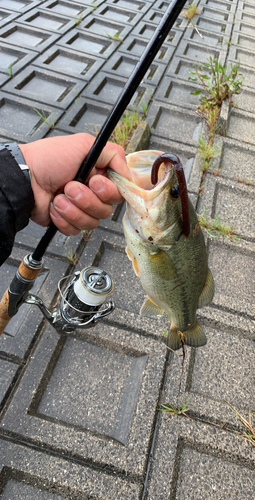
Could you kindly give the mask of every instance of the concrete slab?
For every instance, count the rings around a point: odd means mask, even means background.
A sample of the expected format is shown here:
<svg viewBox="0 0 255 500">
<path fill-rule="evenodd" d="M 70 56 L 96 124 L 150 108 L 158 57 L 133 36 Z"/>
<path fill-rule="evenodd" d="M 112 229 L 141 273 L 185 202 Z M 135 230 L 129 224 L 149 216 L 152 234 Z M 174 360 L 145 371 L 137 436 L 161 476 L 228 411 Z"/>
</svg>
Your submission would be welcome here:
<svg viewBox="0 0 255 500">
<path fill-rule="evenodd" d="M 3 137 L 10 137 L 15 141 L 23 143 L 43 138 L 50 129 L 54 122 L 56 123 L 63 112 L 59 109 L 50 107 L 39 102 L 23 98 L 6 93 L 0 91 L 0 116 L 1 120 L 0 133 Z M 47 123 L 35 112 L 35 108 L 46 117 Z"/>
<path fill-rule="evenodd" d="M 12 11 L 20 13 L 24 13 L 29 10 L 37 6 L 41 3 L 41 0 L 0 0 L 0 8 L 5 8 Z"/>
<path fill-rule="evenodd" d="M 62 109 L 66 109 L 77 97 L 78 94 L 83 90 L 86 85 L 86 83 L 71 77 L 63 76 L 51 71 L 49 71 L 35 67 L 33 68 L 26 68 L 3 87 L 3 91 L 25 98 L 32 98 L 37 101 L 47 105 Z"/>
<path fill-rule="evenodd" d="M 46 31 L 37 29 L 32 27 L 26 27 L 15 22 L 10 25 L 6 26 L 0 30 L 0 36 L 1 40 L 9 44 L 20 47 L 25 48 L 36 51 L 37 53 L 41 53 L 47 48 L 54 43 L 59 39 L 59 35 L 50 33 Z"/>
<path fill-rule="evenodd" d="M 98 35 L 92 35 L 88 34 L 84 31 L 73 29 L 59 41 L 59 45 L 69 48 L 78 52 L 81 52 L 86 55 L 92 55 L 106 59 L 113 53 L 116 48 L 116 42 L 112 40 L 107 37 L 102 37 Z"/>
<path fill-rule="evenodd" d="M 131 25 L 126 24 L 123 22 L 114 21 L 114 19 L 109 20 L 98 17 L 94 14 L 90 14 L 92 15 L 87 16 L 80 26 L 85 32 L 89 33 L 98 34 L 105 37 L 109 39 L 112 37 L 116 37 L 115 42 L 115 47 L 125 39 L 132 29 Z"/>
<path fill-rule="evenodd" d="M 88 56 L 70 49 L 61 47 L 53 46 L 42 54 L 42 55 L 36 58 L 35 65 L 44 69 L 45 70 L 49 70 L 53 69 L 56 72 L 86 81 L 89 81 L 98 71 L 104 63 L 103 59 L 99 59 L 95 56 Z"/>
<path fill-rule="evenodd" d="M 27 442 L 38 443 L 52 449 L 57 448 L 62 453 L 82 458 L 103 468 L 126 473 L 128 477 L 141 481 L 146 466 L 148 449 L 153 428 L 154 417 L 158 401 L 158 392 L 162 382 L 162 371 L 165 361 L 166 347 L 153 340 L 110 326 L 106 329 L 103 325 L 98 325 L 91 334 L 82 334 L 80 338 L 60 337 L 51 327 L 46 330 L 32 358 L 16 393 L 0 426 L 5 431 L 24 436 Z M 119 434 L 120 423 L 127 427 L 128 439 L 124 447 L 116 438 Z M 91 389 L 95 388 L 96 400 L 90 403 L 91 393 L 86 385 L 87 375 L 94 373 Z M 140 390 L 136 391 L 130 377 L 132 373 L 141 380 Z M 107 411 L 111 417 L 110 422 L 104 420 L 103 415 Z M 138 362 L 136 375 L 131 367 L 135 367 L 135 358 Z M 126 380 L 118 375 L 123 372 L 127 374 Z M 53 395 L 50 389 L 52 382 L 55 388 Z M 84 353 L 80 358 L 76 358 L 77 352 Z M 125 422 L 126 409 L 130 416 Z M 53 405 L 60 413 L 56 416 Z M 61 408 L 61 404 L 67 404 L 66 409 Z M 48 408 L 46 398 L 50 398 Z M 100 426 L 100 414 L 103 425 Z M 83 414 L 83 421 L 78 417 Z M 143 373 L 145 357 L 146 365 Z M 56 388 L 62 388 L 63 393 Z"/>
<path fill-rule="evenodd" d="M 152 137 L 156 135 L 166 139 L 176 140 L 181 142 L 190 146 L 195 146 L 198 140 L 200 131 L 202 126 L 201 118 L 196 113 L 189 110 L 185 111 L 169 104 L 164 104 L 159 101 L 154 101 L 148 108 L 149 123 L 152 129 Z"/>
<path fill-rule="evenodd" d="M 27 26 L 31 26 L 53 32 L 57 32 L 63 34 L 65 33 L 75 26 L 75 19 L 72 20 L 68 17 L 59 15 L 52 12 L 43 11 L 40 6 L 28 12 L 24 15 L 20 17 L 18 21 L 23 24 Z"/>
<path fill-rule="evenodd" d="M 23 498 L 37 500 L 60 500 L 70 498 L 74 500 L 80 500 L 94 496 L 101 500 L 116 500 L 121 497 L 125 500 L 133 499 L 138 500 L 140 496 L 142 485 L 138 483 L 131 482 L 123 476 L 110 475 L 106 472 L 101 470 L 93 470 L 89 464 L 85 464 L 74 458 L 71 462 L 58 454 L 51 453 L 50 455 L 40 452 L 37 447 L 28 447 L 13 443 L 6 440 L 1 440 L 0 454 L 1 458 L 0 487 L 0 492 L 3 499 L 13 498 L 17 495 L 22 494 Z"/>
</svg>

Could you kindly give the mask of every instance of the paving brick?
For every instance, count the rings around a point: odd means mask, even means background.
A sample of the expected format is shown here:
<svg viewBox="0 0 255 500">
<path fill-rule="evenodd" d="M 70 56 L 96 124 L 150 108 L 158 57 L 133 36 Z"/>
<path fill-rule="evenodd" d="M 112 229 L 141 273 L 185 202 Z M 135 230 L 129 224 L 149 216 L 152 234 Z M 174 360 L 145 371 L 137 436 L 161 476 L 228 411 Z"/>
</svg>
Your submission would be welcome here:
<svg viewBox="0 0 255 500">
<path fill-rule="evenodd" d="M 145 40 L 139 39 L 131 34 L 126 41 L 122 43 L 119 48 L 119 52 L 128 54 L 135 57 L 140 57 L 143 53 L 148 44 Z M 154 60 L 154 62 L 160 62 L 168 64 L 171 59 L 174 52 L 174 47 L 164 44 L 161 47 Z"/>
<path fill-rule="evenodd" d="M 255 109 L 255 101 L 254 103 L 255 94 L 253 90 L 245 88 L 242 88 L 240 94 L 236 96 L 235 100 L 236 106 L 237 104 L 238 109 L 249 112 L 254 113 Z M 244 82 L 246 86 L 246 79 Z M 240 70 L 242 73 L 242 68 Z M 249 74 L 248 77 L 249 79 Z"/>
<path fill-rule="evenodd" d="M 84 88 L 86 83 L 71 77 L 64 77 L 51 71 L 47 71 L 43 69 L 30 67 L 25 69 L 4 86 L 3 90 L 22 97 L 33 98 L 39 102 L 58 108 L 65 109 L 70 105 Z"/>
<path fill-rule="evenodd" d="M 66 35 L 59 40 L 59 45 L 61 45 L 72 49 L 81 52 L 86 55 L 90 55 L 92 54 L 103 58 L 108 59 L 111 54 L 115 51 L 116 47 L 116 42 L 105 37 L 97 35 L 91 35 L 76 29 L 71 31 Z"/>
<path fill-rule="evenodd" d="M 255 205 L 254 190 L 253 186 L 248 186 L 237 182 L 237 178 L 236 181 L 219 178 L 209 175 L 206 180 L 204 187 L 204 194 L 201 200 L 201 211 L 205 210 L 205 215 L 214 218 L 218 217 L 221 223 L 224 223 L 233 228 L 236 233 L 245 238 L 254 237 L 255 233 L 255 228 L 253 219 L 251 216 L 253 206 Z"/>
<path fill-rule="evenodd" d="M 12 72 L 10 76 L 13 76 L 17 73 L 24 67 L 30 63 L 35 59 L 37 55 L 34 51 L 30 51 L 26 49 L 20 48 L 16 48 L 11 45 L 5 43 L 0 41 L 0 71 L 4 73 L 8 73 Z"/>
<path fill-rule="evenodd" d="M 161 9 L 161 11 L 153 8 L 150 8 L 149 10 L 143 18 L 144 21 L 152 23 L 158 26 L 163 17 L 164 13 Z M 188 20 L 183 17 L 184 16 L 180 15 L 175 22 L 173 26 L 174 29 L 179 29 L 177 28 L 184 29 L 188 24 Z"/>
<path fill-rule="evenodd" d="M 241 61 L 244 65 L 253 67 L 254 69 L 254 56 L 252 52 L 249 48 L 242 48 L 238 46 L 235 46 L 231 45 L 229 52 L 228 57 L 230 61 L 238 62 Z"/>
<path fill-rule="evenodd" d="M 52 125 L 53 120 L 57 121 L 62 114 L 62 110 L 55 108 L 53 109 L 36 101 L 28 100 L 2 92 L 0 94 L 0 133 L 3 137 L 7 137 L 18 142 L 24 143 L 43 138 L 50 129 L 50 125 Z M 46 116 L 48 124 L 43 121 L 35 111 L 35 108 Z"/>
<path fill-rule="evenodd" d="M 106 19 L 99 18 L 93 15 L 86 16 L 85 22 L 81 23 L 80 28 L 87 32 L 103 36 L 108 38 L 116 36 L 116 33 L 120 37 L 120 41 L 119 39 L 114 40 L 116 46 L 131 32 L 132 26 L 123 23 L 105 20 Z"/>
<path fill-rule="evenodd" d="M 37 330 L 43 319 L 42 314 L 36 306 L 31 306 L 27 304 L 23 304 L 16 315 L 9 323 L 6 327 L 5 331 L 0 338 L 0 349 L 1 355 L 13 362 L 20 363 L 26 358 L 30 349 L 34 342 L 34 338 L 38 336 Z M 35 283 L 32 293 L 38 294 L 49 308 L 54 298 L 57 288 L 57 284 L 60 278 L 67 274 L 70 266 L 66 260 L 66 262 L 46 256 L 44 260 L 44 268 L 41 275 Z M 25 255 L 30 253 L 27 249 L 14 247 L 11 257 L 3 265 L 0 270 L 1 278 L 1 294 L 8 288 L 10 282 L 13 278 L 20 263 L 23 259 Z"/>
<path fill-rule="evenodd" d="M 47 31 L 52 31 L 52 32 L 64 34 L 65 33 L 75 26 L 75 19 L 71 20 L 67 17 L 55 14 L 51 12 L 44 11 L 39 8 L 37 8 L 30 11 L 24 15 L 20 17 L 18 21 L 23 24 L 27 26 L 32 26 L 36 28 L 43 29 Z"/>
<path fill-rule="evenodd" d="M 125 472 L 140 480 L 144 472 L 158 397 L 158 392 L 162 379 L 166 348 L 155 341 L 111 326 L 107 329 L 99 325 L 93 329 L 93 335 L 87 334 L 79 338 L 61 337 L 49 327 L 45 332 L 23 377 L 0 427 L 6 431 L 22 433 L 25 439 L 43 444 L 52 449 L 56 448 L 71 456 L 78 456 L 110 469 Z M 94 390 L 92 407 L 87 387 L 85 396 L 83 384 L 94 373 L 90 386 Z M 102 404 L 109 417 L 108 422 L 103 419 Z M 124 447 L 124 438 L 120 433 L 126 428 L 125 434 L 129 438 Z M 43 408 L 47 397 L 51 403 L 49 409 Z M 50 385 L 55 382 L 54 395 L 50 394 Z M 67 407 L 63 412 L 56 414 L 63 404 Z M 52 395 L 56 400 L 56 409 L 54 410 Z M 123 372 L 126 377 L 119 377 L 119 372 Z M 78 352 L 84 356 L 76 358 Z M 132 365 L 136 371 L 132 375 Z M 144 369 L 145 357 L 147 361 Z"/>
<path fill-rule="evenodd" d="M 212 8 L 217 10 L 219 11 L 223 11 L 227 13 L 231 13 L 234 14 L 236 10 L 237 6 L 237 0 L 234 1 L 230 0 L 225 0 L 227 1 L 221 0 L 202 0 L 199 4 L 199 9 L 206 7 Z"/>
<path fill-rule="evenodd" d="M 24 13 L 29 10 L 41 4 L 41 0 L 0 0 L 0 8 L 5 8 L 12 11 L 22 13 Z"/>
<path fill-rule="evenodd" d="M 97 9 L 96 14 L 99 18 L 100 17 L 105 20 L 109 20 L 130 25 L 135 26 L 142 16 L 142 13 L 135 11 L 122 8 L 116 7 L 110 4 L 103 4 Z"/>
<path fill-rule="evenodd" d="M 14 378 L 16 374 L 19 367 L 18 365 L 14 363 L 4 359 L 0 359 L 0 408 L 2 408 L 8 393 L 8 389 L 11 387 L 14 382 Z"/>
<path fill-rule="evenodd" d="M 212 426 L 206 423 L 200 426 L 198 422 L 193 422 L 188 419 L 173 416 L 169 418 L 168 414 L 163 414 L 160 418 L 160 428 L 157 443 L 157 448 L 154 453 L 147 496 L 148 500 L 170 498 L 175 498 L 179 500 L 183 500 L 188 497 L 200 500 L 211 497 L 219 500 L 223 495 L 240 500 L 252 500 L 255 481 L 253 467 L 254 463 L 252 454 L 245 450 L 241 438 L 233 434 L 229 438 L 229 433 L 223 430 L 218 431 Z M 221 479 L 224 473 L 224 480 Z"/>
<path fill-rule="evenodd" d="M 219 48 L 219 49 L 212 48 L 208 46 L 203 46 L 200 44 L 190 41 L 182 40 L 179 44 L 176 50 L 175 55 L 180 57 L 183 59 L 188 59 L 193 61 L 193 63 L 207 63 L 209 58 L 212 57 L 215 59 L 217 58 L 221 64 L 225 63 L 227 53 Z"/>
<path fill-rule="evenodd" d="M 19 14 L 18 13 L 14 13 L 6 10 L 2 8 L 0 3 L 0 27 L 2 27 L 11 22 L 19 16 Z"/>
<path fill-rule="evenodd" d="M 34 448 L 29 447 L 9 441 L 1 440 L 0 455 L 1 460 L 0 483 L 0 490 L 3 499 L 16 498 L 21 495 L 23 499 L 44 500 L 59 500 L 66 499 L 79 500 L 96 497 L 100 500 L 117 500 L 121 498 L 124 500 L 139 500 L 142 488 L 141 484 L 128 481 L 125 477 L 117 477 L 106 472 L 98 470 L 94 470 L 88 465 L 83 464 L 76 460 L 69 460 L 65 457 L 61 456 L 54 456 L 50 451 L 46 453 Z"/>
<path fill-rule="evenodd" d="M 177 81 L 183 80 L 188 83 L 189 76 L 190 77 L 195 75 L 191 75 L 190 71 L 194 71 L 194 62 L 191 60 L 184 59 L 180 57 L 175 56 L 171 61 L 168 66 L 166 71 L 166 75 L 168 75 L 173 76 L 177 78 Z M 203 71 L 204 73 L 208 72 L 209 75 L 209 73 L 207 69 L 203 67 Z M 199 65 L 202 63 L 197 61 L 195 65 Z"/>
<path fill-rule="evenodd" d="M 154 101 L 149 107 L 148 111 L 149 123 L 152 129 L 152 137 L 157 136 L 174 141 L 178 141 L 193 146 L 195 146 L 198 140 L 202 124 L 201 122 L 201 118 L 194 112 L 187 111 L 185 112 L 179 108 L 167 104 Z"/>
<path fill-rule="evenodd" d="M 132 57 L 125 54 L 114 53 L 110 58 L 105 64 L 103 69 L 105 73 L 116 75 L 128 78 L 134 69 L 139 60 L 138 58 Z M 165 70 L 165 65 L 158 63 L 153 62 L 147 72 L 142 81 L 145 84 L 157 85 L 161 79 L 163 74 Z"/>
<path fill-rule="evenodd" d="M 52 34 L 42 30 L 32 28 L 28 28 L 22 25 L 20 25 L 15 22 L 10 25 L 5 27 L 0 30 L 0 36 L 1 40 L 9 44 L 18 45 L 19 47 L 26 48 L 33 50 L 37 52 L 41 52 L 57 41 L 60 35 Z"/>
<path fill-rule="evenodd" d="M 150 40 L 154 34 L 155 32 L 155 25 L 147 22 L 142 21 L 132 30 L 132 35 L 137 36 L 141 38 L 146 40 Z M 176 30 L 172 28 L 165 39 L 164 43 L 166 44 L 168 43 L 174 46 L 178 45 L 179 42 L 182 36 L 182 32 L 180 30 Z"/>
<path fill-rule="evenodd" d="M 143 14 L 148 11 L 151 7 L 151 2 L 146 0 L 107 0 L 106 3 L 121 8 L 127 9 L 127 10 L 131 9 L 137 12 L 138 11 L 143 13 Z"/>
<path fill-rule="evenodd" d="M 206 29 L 201 29 L 198 34 L 196 29 L 192 27 L 191 29 L 187 29 L 184 34 L 184 39 L 190 41 L 200 44 L 202 48 L 207 45 L 216 49 L 219 48 L 220 50 L 227 51 L 229 38 L 226 34 L 218 34 L 210 32 Z"/>
<path fill-rule="evenodd" d="M 250 0 L 248 2 L 245 0 L 239 0 L 238 5 L 238 10 L 239 10 L 244 13 L 248 15 L 249 14 L 255 14 L 255 7 L 252 1 Z"/>
<path fill-rule="evenodd" d="M 63 48 L 54 46 L 45 52 L 34 61 L 34 65 L 49 70 L 53 69 L 55 72 L 81 79 L 84 81 L 89 81 L 98 71 L 104 63 L 104 59 L 98 59 L 94 56 L 88 56 L 67 48 Z"/>
<path fill-rule="evenodd" d="M 251 274 L 252 264 L 254 257 L 254 252 L 245 252 L 245 244 L 242 246 L 240 242 L 237 247 L 225 246 L 220 246 L 213 245 L 210 251 L 210 264 L 212 273 L 215 277 L 216 285 L 216 292 L 212 303 L 217 306 L 226 308 L 226 310 L 235 311 L 240 314 L 254 319 L 254 309 L 252 301 L 252 296 L 254 293 L 254 282 Z M 219 262 L 224 262 L 224 268 L 219 268 Z"/>
<path fill-rule="evenodd" d="M 84 240 L 81 233 L 76 236 L 66 236 L 58 231 L 49 246 L 46 253 L 62 259 L 70 263 L 68 256 L 69 251 L 72 250 L 73 254 L 79 254 L 83 249 L 84 244 Z M 18 245 L 24 246 L 33 250 L 37 245 L 44 234 L 45 234 L 46 228 L 38 225 L 30 220 L 28 226 L 21 231 L 16 234 L 15 243 Z M 64 135 L 62 131 L 60 135 Z"/>
<path fill-rule="evenodd" d="M 251 22 L 253 19 L 253 23 L 247 22 L 236 22 L 233 30 L 234 32 L 254 37 L 255 33 L 254 32 L 255 16 L 252 18 L 251 16 Z"/>
<path fill-rule="evenodd" d="M 191 93 L 202 89 L 200 86 L 195 84 L 181 82 L 181 81 L 171 77 L 165 76 L 159 85 L 157 90 L 155 94 L 155 100 L 173 104 L 184 108 L 189 107 L 194 110 L 194 106 L 198 106 L 200 101 L 201 95 L 191 95 Z M 204 94 L 202 91 L 202 95 Z"/>
<path fill-rule="evenodd" d="M 87 10 L 86 5 L 84 10 L 84 6 L 83 2 L 79 2 L 62 0 L 48 0 L 42 4 L 42 7 L 50 12 L 66 16 L 68 16 L 73 19 L 77 16 L 78 17 L 82 15 L 85 9 Z"/>
<path fill-rule="evenodd" d="M 221 175 L 228 178 L 236 181 L 239 179 L 244 182 L 249 182 L 249 179 L 253 184 L 255 183 L 254 166 L 254 161 L 255 149 L 253 146 L 246 144 L 240 143 L 224 137 L 219 166 Z"/>
<path fill-rule="evenodd" d="M 86 132 L 96 136 L 98 132 L 108 116 L 112 108 L 112 106 L 105 104 L 96 102 L 89 99 L 80 97 L 67 112 L 61 121 L 59 122 L 58 127 L 59 129 L 69 133 Z"/>
<path fill-rule="evenodd" d="M 103 72 L 100 72 L 87 87 L 85 92 L 81 95 L 88 98 L 93 98 L 100 102 L 100 101 L 107 104 L 115 104 L 116 101 L 124 87 L 127 79 L 120 78 L 116 78 L 109 76 Z M 155 89 L 151 86 L 140 84 L 133 96 L 128 107 L 130 109 L 137 109 L 142 112 L 143 110 L 143 106 L 148 104 L 149 101 L 154 90 Z"/>
<path fill-rule="evenodd" d="M 234 31 L 232 37 L 232 44 L 234 45 L 238 45 L 238 48 L 241 49 L 248 49 L 252 54 L 255 48 L 255 36 L 247 36 L 236 31 Z"/>
<path fill-rule="evenodd" d="M 236 21 L 240 21 L 240 23 L 246 23 L 250 25 L 254 25 L 255 23 L 255 8 L 253 12 L 254 13 L 244 11 L 238 8 L 236 12 Z M 235 28 L 235 24 L 233 28 L 234 30 Z"/>
<path fill-rule="evenodd" d="M 253 114 L 242 111 L 237 109 L 233 109 L 230 115 L 228 133 L 228 137 L 233 138 L 246 143 L 255 144 L 255 120 Z M 238 126 L 237 124 L 238 121 Z"/>
<path fill-rule="evenodd" d="M 199 31 L 203 37 L 202 43 L 209 41 L 210 44 L 210 39 L 212 39 L 212 35 L 208 34 L 210 38 L 207 39 L 206 32 L 216 33 L 220 34 L 226 42 L 225 38 L 231 35 L 232 28 L 232 24 L 229 22 L 223 22 L 223 20 L 214 19 L 213 11 L 210 11 L 210 17 L 206 17 L 205 12 L 198 17 L 194 17 L 193 24 L 198 27 Z M 195 35 L 192 32 L 193 28 L 189 26 L 191 29 L 191 37 Z M 222 16 L 223 18 L 226 16 Z M 207 15 L 209 14 L 208 11 Z M 221 42 L 216 42 L 219 43 Z"/>
<path fill-rule="evenodd" d="M 0 87 L 2 87 L 5 83 L 9 81 L 11 77 L 10 76 L 6 74 L 0 73 Z"/>
<path fill-rule="evenodd" d="M 229 12 L 230 11 L 219 10 L 217 6 L 214 7 L 216 8 L 209 8 L 205 5 L 201 6 L 201 4 L 199 7 L 202 15 L 212 20 L 217 20 L 227 22 L 231 24 L 232 25 L 234 18 L 234 14 Z M 201 19 L 203 18 L 198 18 Z"/>
</svg>

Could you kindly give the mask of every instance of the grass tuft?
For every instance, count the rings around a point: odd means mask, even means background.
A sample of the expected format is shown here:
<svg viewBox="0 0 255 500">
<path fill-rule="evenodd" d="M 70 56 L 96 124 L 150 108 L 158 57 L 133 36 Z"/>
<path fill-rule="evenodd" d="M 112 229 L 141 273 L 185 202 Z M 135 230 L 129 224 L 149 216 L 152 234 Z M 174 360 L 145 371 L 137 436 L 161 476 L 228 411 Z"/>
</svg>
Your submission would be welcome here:
<svg viewBox="0 0 255 500">
<path fill-rule="evenodd" d="M 52 123 L 49 122 L 48 117 L 48 115 L 47 117 L 42 109 L 41 112 L 34 108 L 33 108 L 35 112 L 39 115 L 42 121 L 48 125 L 50 129 L 54 129 L 55 125 L 55 122 L 53 114 L 52 116 Z"/>
<path fill-rule="evenodd" d="M 123 39 L 120 38 L 120 36 L 119 32 L 114 33 L 114 35 L 112 35 L 107 32 L 105 32 L 107 36 L 111 39 L 115 41 L 119 41 L 119 42 L 123 43 Z"/>
<path fill-rule="evenodd" d="M 66 250 L 65 255 L 71 263 L 75 266 L 78 264 L 79 258 L 76 252 L 74 252 L 72 248 L 70 248 Z"/>
<path fill-rule="evenodd" d="M 166 404 L 162 404 L 158 409 L 159 411 L 168 412 L 169 414 L 176 415 L 183 415 L 187 417 L 189 416 L 185 413 L 189 410 L 188 405 L 188 398 L 185 403 L 180 403 L 182 404 L 178 407 L 170 403 Z"/>
<path fill-rule="evenodd" d="M 136 110 L 132 111 L 126 110 L 126 111 L 121 118 L 118 124 L 114 130 L 111 136 L 110 141 L 116 143 L 120 145 L 125 149 L 127 146 L 133 134 L 136 129 L 142 118 Z"/>
<path fill-rule="evenodd" d="M 182 16 L 190 21 L 192 21 L 195 16 L 195 15 L 199 15 L 200 13 L 196 6 L 194 2 L 191 3 L 188 8 L 183 11 Z"/>
<path fill-rule="evenodd" d="M 234 241 L 240 239 L 240 237 L 235 234 L 235 230 L 229 226 L 225 223 L 221 223 L 218 216 L 214 219 L 209 220 L 205 218 L 204 212 L 200 215 L 198 215 L 199 224 L 207 233 L 209 235 L 212 237 L 226 236 Z"/>
</svg>

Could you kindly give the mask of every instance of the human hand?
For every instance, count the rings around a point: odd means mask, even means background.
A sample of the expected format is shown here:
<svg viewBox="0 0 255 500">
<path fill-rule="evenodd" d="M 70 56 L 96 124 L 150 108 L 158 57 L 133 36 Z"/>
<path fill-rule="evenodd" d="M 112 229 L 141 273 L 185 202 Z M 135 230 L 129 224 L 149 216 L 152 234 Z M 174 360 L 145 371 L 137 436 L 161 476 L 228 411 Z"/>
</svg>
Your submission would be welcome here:
<svg viewBox="0 0 255 500">
<path fill-rule="evenodd" d="M 35 202 L 31 218 L 35 222 L 43 226 L 47 226 L 51 219 L 60 231 L 66 235 L 76 235 L 83 229 L 94 229 L 99 224 L 99 220 L 107 218 L 111 215 L 113 209 L 112 205 L 120 202 L 122 198 L 115 185 L 105 176 L 106 170 L 109 167 L 124 176 L 130 178 L 123 148 L 115 144 L 108 142 L 91 172 L 85 185 L 72 180 L 75 176 L 82 162 L 88 153 L 95 139 L 92 135 L 83 133 L 66 136 L 48 138 L 26 144 L 19 145 L 26 163 L 30 170 L 32 190 L 34 194 Z"/>
</svg>

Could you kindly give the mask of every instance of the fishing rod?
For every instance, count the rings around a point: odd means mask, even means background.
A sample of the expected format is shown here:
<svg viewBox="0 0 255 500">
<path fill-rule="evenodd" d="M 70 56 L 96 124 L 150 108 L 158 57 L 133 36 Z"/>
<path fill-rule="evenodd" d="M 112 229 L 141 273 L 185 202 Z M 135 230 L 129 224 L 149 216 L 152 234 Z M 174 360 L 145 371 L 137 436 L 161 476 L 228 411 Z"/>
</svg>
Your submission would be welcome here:
<svg viewBox="0 0 255 500">
<path fill-rule="evenodd" d="M 57 232 L 56 226 L 51 222 L 33 253 L 25 256 L 18 270 L 9 287 L 6 291 L 0 303 L 0 335 L 4 330 L 11 318 L 16 314 L 23 303 L 35 304 L 40 308 L 45 317 L 60 334 L 72 331 L 77 327 L 87 328 L 93 326 L 103 317 L 111 313 L 115 307 L 112 301 L 105 305 L 105 309 L 100 312 L 100 308 L 113 288 L 113 284 L 109 275 L 99 268 L 91 267 L 75 274 L 63 293 L 59 289 L 61 296 L 61 304 L 57 311 L 51 312 L 39 297 L 29 293 L 38 275 L 43 267 L 43 258 L 48 246 Z M 120 95 L 95 140 L 88 154 L 78 170 L 74 180 L 84 184 L 92 169 L 138 87 L 185 4 L 187 0 L 172 0 L 161 21 L 129 78 L 126 83 Z"/>
</svg>

